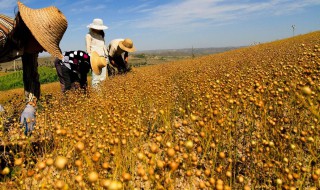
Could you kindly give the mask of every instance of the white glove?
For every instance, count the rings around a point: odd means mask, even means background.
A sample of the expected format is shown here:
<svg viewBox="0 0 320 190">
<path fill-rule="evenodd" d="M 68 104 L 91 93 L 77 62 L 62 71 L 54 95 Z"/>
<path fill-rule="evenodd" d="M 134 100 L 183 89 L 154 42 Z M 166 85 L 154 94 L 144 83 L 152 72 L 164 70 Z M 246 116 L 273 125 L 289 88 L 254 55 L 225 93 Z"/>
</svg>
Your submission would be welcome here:
<svg viewBox="0 0 320 190">
<path fill-rule="evenodd" d="M 31 134 L 31 133 L 34 128 L 36 122 L 35 118 L 35 114 L 36 110 L 32 105 L 28 104 L 25 108 L 21 115 L 20 119 L 21 127 L 24 127 L 25 129 L 24 133 L 26 136 Z"/>
</svg>

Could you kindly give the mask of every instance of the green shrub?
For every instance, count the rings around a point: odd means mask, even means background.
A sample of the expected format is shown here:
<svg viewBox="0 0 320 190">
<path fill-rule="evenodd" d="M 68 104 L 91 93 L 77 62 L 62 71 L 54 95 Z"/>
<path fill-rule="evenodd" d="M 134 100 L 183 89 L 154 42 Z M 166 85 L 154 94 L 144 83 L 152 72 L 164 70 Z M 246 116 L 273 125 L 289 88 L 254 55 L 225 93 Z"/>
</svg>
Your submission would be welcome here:
<svg viewBox="0 0 320 190">
<path fill-rule="evenodd" d="M 0 91 L 23 87 L 23 72 L 21 71 L 16 71 L 18 72 L 11 73 L 7 75 L 3 76 L 0 76 Z M 41 84 L 54 82 L 58 81 L 58 77 L 54 68 L 46 67 L 39 67 L 38 70 L 40 76 L 40 80 L 39 78 Z"/>
<path fill-rule="evenodd" d="M 134 55 L 136 58 L 145 59 L 146 57 L 146 55 L 144 54 L 136 54 Z"/>
</svg>

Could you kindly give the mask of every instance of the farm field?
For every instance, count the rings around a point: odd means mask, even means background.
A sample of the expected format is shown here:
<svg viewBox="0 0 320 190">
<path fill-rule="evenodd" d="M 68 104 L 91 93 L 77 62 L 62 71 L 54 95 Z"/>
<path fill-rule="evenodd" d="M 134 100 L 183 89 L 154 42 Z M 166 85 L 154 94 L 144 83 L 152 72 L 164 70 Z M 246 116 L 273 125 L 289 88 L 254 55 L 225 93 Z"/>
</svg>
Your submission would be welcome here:
<svg viewBox="0 0 320 190">
<path fill-rule="evenodd" d="M 161 50 L 140 51 L 136 53 L 130 54 L 130 64 L 134 67 L 140 67 L 153 65 L 176 61 L 193 57 L 193 58 L 201 56 L 212 53 L 218 53 L 238 48 L 240 47 L 228 47 L 226 48 L 210 48 L 188 49 Z M 22 69 L 22 65 L 21 58 L 13 61 L 0 64 L 0 91 L 3 91 L 16 88 L 23 88 L 22 74 L 23 75 Z M 58 81 L 58 77 L 54 65 L 54 58 L 50 57 L 40 56 L 38 60 L 38 70 L 40 77 L 40 83 L 44 84 Z M 89 77 L 91 74 L 89 72 Z"/>
<path fill-rule="evenodd" d="M 103 83 L 100 90 L 89 89 L 89 93 L 71 92 L 65 96 L 61 96 L 58 83 L 42 85 L 42 93 L 37 112 L 37 125 L 31 137 L 24 136 L 17 120 L 23 107 L 22 88 L 1 92 L 0 99 L 7 111 L 0 116 L 0 137 L 1 163 L 0 188 L 5 189 L 150 189 L 215 189 L 219 190 L 238 189 L 302 189 L 315 190 L 320 188 L 320 46 L 320 31 L 263 44 L 238 49 L 222 53 L 135 68 L 132 72 L 109 79 Z"/>
</svg>

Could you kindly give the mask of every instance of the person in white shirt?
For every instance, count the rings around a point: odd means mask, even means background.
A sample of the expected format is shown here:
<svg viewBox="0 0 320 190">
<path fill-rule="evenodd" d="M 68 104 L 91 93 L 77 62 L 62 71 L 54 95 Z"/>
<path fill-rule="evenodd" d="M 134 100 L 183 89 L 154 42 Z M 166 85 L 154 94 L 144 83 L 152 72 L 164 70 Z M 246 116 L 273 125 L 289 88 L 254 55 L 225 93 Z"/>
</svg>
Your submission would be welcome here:
<svg viewBox="0 0 320 190">
<path fill-rule="evenodd" d="M 91 54 L 93 51 L 97 52 L 99 56 L 107 58 L 107 52 L 105 44 L 105 38 L 104 40 L 105 35 L 104 30 L 108 29 L 108 27 L 103 24 L 103 20 L 98 18 L 95 18 L 92 23 L 88 25 L 89 31 L 85 38 L 86 38 L 86 49 L 87 53 Z M 95 74 L 97 73 L 92 72 L 92 85 L 93 87 L 97 87 L 100 82 L 105 80 L 107 76 L 107 69 L 108 68 L 104 67 L 99 75 Z"/>
<path fill-rule="evenodd" d="M 109 74 L 113 76 L 117 74 L 123 74 L 128 72 L 131 70 L 131 66 L 129 65 L 128 60 L 129 53 L 136 51 L 136 49 L 131 39 L 127 38 L 125 39 L 115 39 L 110 42 L 107 49 L 109 62 L 108 66 Z"/>
</svg>

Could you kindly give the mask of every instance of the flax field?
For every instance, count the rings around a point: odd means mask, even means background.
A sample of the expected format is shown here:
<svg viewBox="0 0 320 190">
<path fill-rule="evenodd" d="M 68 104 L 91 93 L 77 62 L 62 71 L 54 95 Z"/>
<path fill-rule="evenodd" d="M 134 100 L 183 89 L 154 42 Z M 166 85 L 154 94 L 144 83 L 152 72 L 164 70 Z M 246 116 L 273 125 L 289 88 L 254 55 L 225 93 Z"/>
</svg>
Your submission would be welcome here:
<svg viewBox="0 0 320 190">
<path fill-rule="evenodd" d="M 214 189 L 218 190 L 241 189 L 286 189 L 291 190 L 302 189 L 315 190 L 320 189 L 320 31 L 212 55 L 192 58 L 162 64 L 136 68 L 130 73 L 107 79 L 99 89 L 90 89 L 87 94 L 72 91 L 63 97 L 60 93 L 59 86 L 55 84 L 42 90 L 42 96 L 38 105 L 36 119 L 36 128 L 31 136 L 24 136 L 18 120 L 19 115 L 23 107 L 22 89 L 14 95 L 1 92 L 6 112 L 1 114 L 0 125 L 1 129 L 0 136 L 0 189 L 86 189 L 133 190 Z"/>
</svg>

